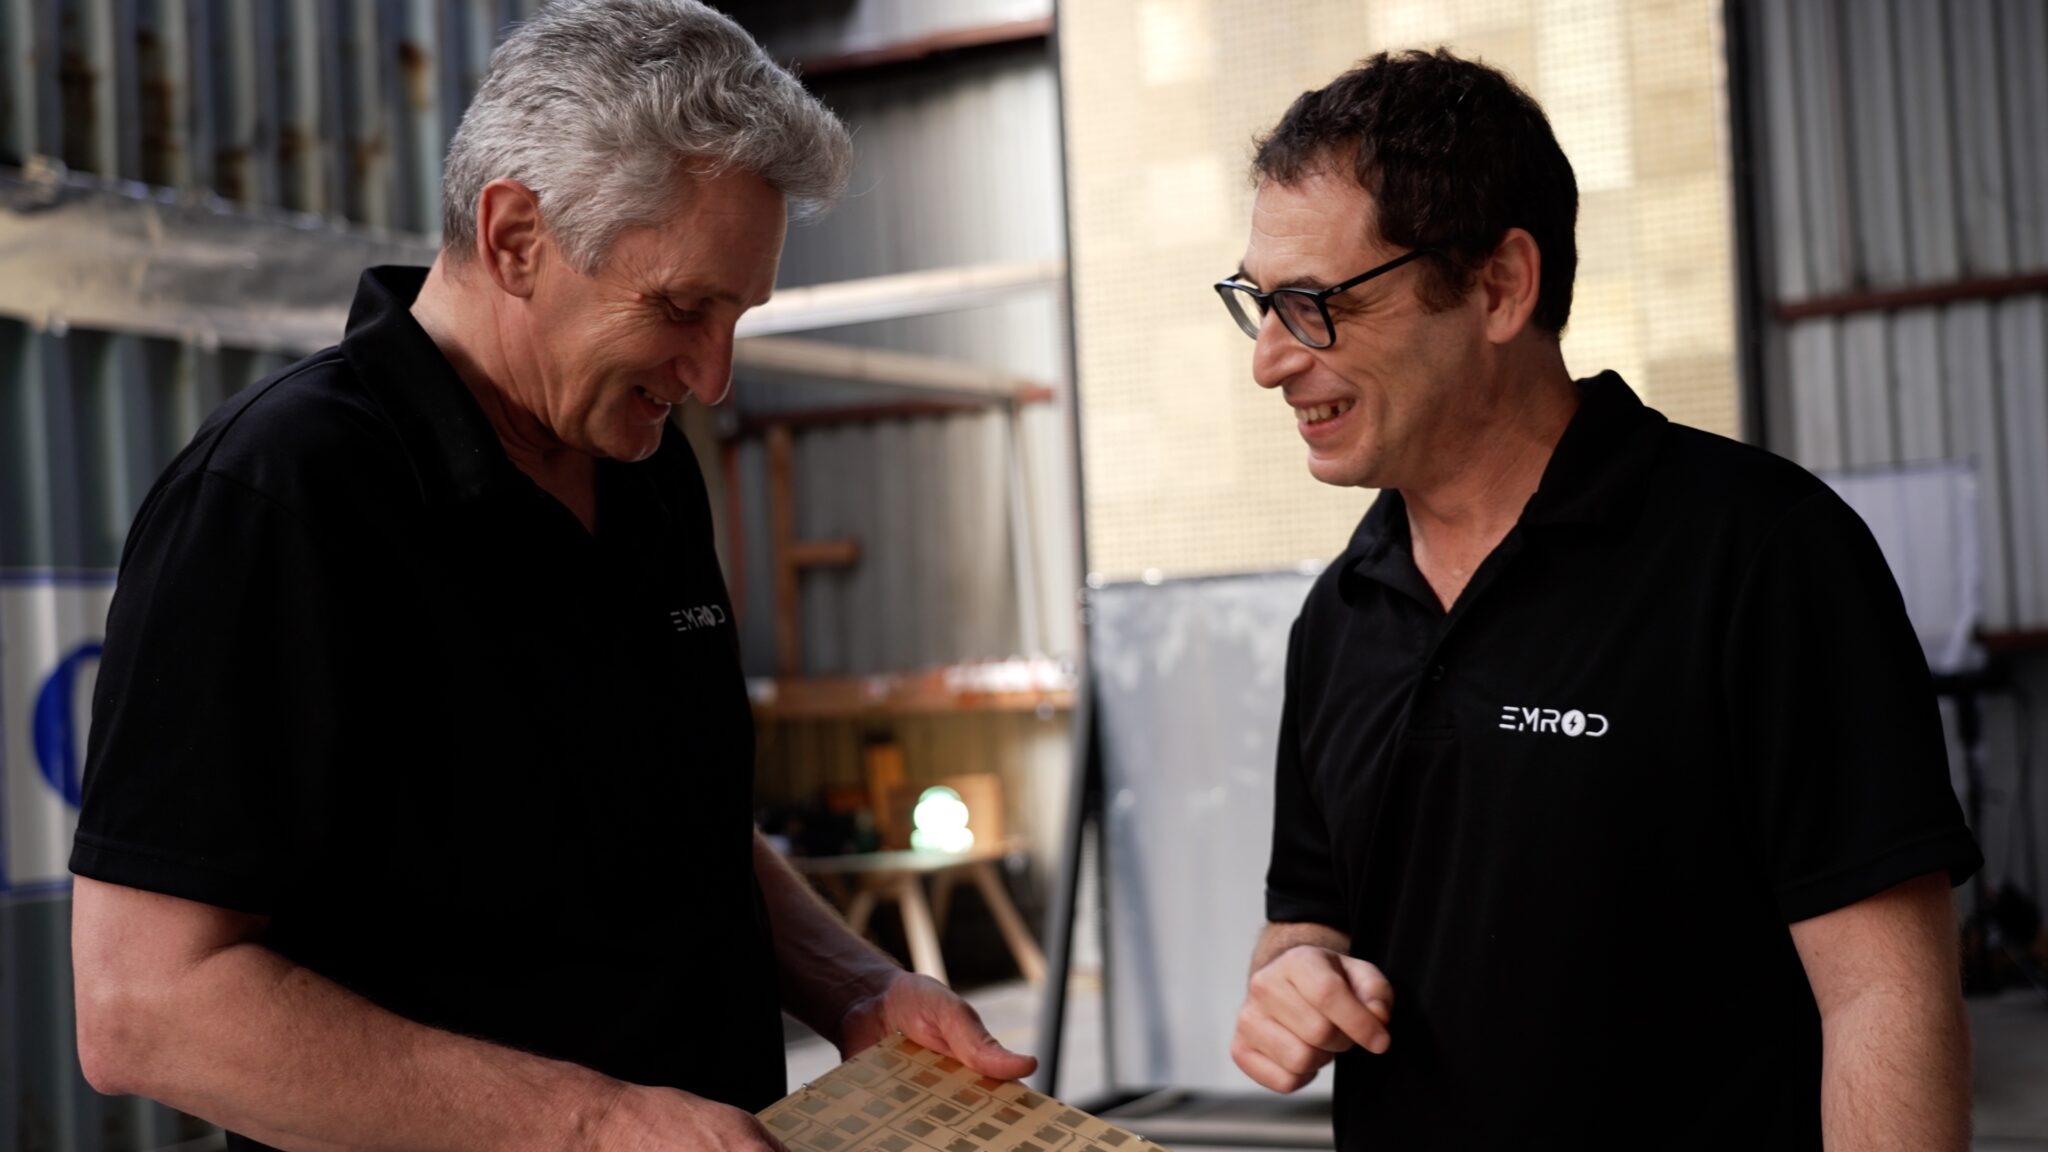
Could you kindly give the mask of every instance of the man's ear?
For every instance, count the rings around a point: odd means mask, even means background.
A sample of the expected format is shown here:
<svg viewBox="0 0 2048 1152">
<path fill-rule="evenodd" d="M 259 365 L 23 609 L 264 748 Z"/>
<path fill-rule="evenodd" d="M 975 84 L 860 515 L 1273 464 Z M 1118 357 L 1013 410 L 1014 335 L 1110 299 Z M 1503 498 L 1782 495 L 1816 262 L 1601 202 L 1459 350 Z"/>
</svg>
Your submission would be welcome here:
<svg viewBox="0 0 2048 1152">
<path fill-rule="evenodd" d="M 543 246 L 540 207 L 536 195 L 518 181 L 500 178 L 484 186 L 477 201 L 476 257 L 502 291 L 520 298 L 531 296 Z"/>
<path fill-rule="evenodd" d="M 1539 298 L 1542 261 L 1540 250 L 1530 233 L 1520 228 L 1510 228 L 1480 271 L 1477 285 L 1486 314 L 1485 337 L 1494 344 L 1506 344 L 1526 330 Z"/>
</svg>

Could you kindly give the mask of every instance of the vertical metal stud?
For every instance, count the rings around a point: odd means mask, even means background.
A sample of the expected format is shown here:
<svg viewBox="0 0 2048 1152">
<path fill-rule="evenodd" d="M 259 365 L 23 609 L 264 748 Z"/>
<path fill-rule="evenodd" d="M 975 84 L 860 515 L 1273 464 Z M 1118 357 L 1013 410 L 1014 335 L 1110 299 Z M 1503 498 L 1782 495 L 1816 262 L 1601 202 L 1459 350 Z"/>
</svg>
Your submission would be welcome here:
<svg viewBox="0 0 2048 1152">
<path fill-rule="evenodd" d="M 191 22 L 187 0 L 141 0 L 136 9 L 136 58 L 138 81 L 135 134 L 138 142 L 138 178 L 153 185 L 186 188 L 194 184 L 191 145 L 193 119 L 190 30 Z"/>
<path fill-rule="evenodd" d="M 1909 47 L 1898 54 L 1903 164 L 1906 183 L 1907 228 L 1910 235 L 1910 272 L 1914 281 L 1925 282 L 1954 278 L 1958 269 L 1957 214 L 1946 21 L 1940 5 L 1920 0 L 1897 0 L 1898 42 Z"/>
<path fill-rule="evenodd" d="M 348 193 L 345 212 L 351 220 L 372 226 L 393 227 L 392 204 L 393 159 L 385 112 L 386 96 L 383 78 L 383 47 L 379 16 L 380 0 L 340 0 L 346 18 L 343 33 L 344 122 L 347 139 Z"/>
<path fill-rule="evenodd" d="M 384 11 L 387 129 L 396 146 L 398 192 L 394 225 L 405 230 L 432 234 L 438 232 L 439 180 L 443 146 L 440 116 L 439 58 L 439 0 L 385 0 Z"/>
<path fill-rule="evenodd" d="M 116 0 L 65 0 L 61 10 L 57 66 L 63 109 L 61 158 L 71 167 L 112 179 L 134 174 L 122 170 L 120 113 L 121 61 Z"/>
<path fill-rule="evenodd" d="M 2000 101 L 1998 31 L 1992 0 L 1951 0 L 1951 71 L 1955 90 L 1954 118 L 1965 275 L 2000 276 L 2011 271 L 2011 237 L 2007 205 L 2006 158 Z"/>
<path fill-rule="evenodd" d="M 279 59 L 277 103 L 278 115 L 277 150 L 280 204 L 294 211 L 322 214 L 332 211 L 328 165 L 330 153 L 322 130 L 328 75 L 323 44 L 323 15 L 320 0 L 287 0 L 278 7 L 278 35 Z"/>
</svg>

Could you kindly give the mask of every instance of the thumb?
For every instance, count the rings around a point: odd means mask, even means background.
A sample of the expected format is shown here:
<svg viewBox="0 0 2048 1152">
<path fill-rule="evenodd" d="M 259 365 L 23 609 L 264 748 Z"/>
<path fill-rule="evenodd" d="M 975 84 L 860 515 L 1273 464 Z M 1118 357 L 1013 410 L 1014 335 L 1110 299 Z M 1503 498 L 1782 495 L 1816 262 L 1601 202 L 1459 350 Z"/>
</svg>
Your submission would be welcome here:
<svg viewBox="0 0 2048 1152">
<path fill-rule="evenodd" d="M 1036 1058 L 1011 1051 L 991 1035 L 972 1008 L 961 1002 L 956 1002 L 958 1011 L 951 1013 L 945 1032 L 955 1058 L 978 1074 L 1000 1080 L 1017 1080 L 1029 1075 L 1038 1068 Z"/>
<path fill-rule="evenodd" d="M 1394 996 L 1392 986 L 1380 969 L 1370 962 L 1346 956 L 1340 956 L 1340 966 L 1355 997 L 1384 1026 L 1390 1024 Z"/>
</svg>

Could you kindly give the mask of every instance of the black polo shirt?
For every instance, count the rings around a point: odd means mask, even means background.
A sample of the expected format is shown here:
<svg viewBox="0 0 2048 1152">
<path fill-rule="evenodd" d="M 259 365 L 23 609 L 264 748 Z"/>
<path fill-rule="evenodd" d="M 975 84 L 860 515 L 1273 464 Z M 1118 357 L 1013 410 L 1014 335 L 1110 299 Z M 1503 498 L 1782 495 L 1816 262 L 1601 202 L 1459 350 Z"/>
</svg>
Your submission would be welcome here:
<svg viewBox="0 0 2048 1152">
<path fill-rule="evenodd" d="M 782 1095 L 784 1068 L 770 933 L 751 866 L 753 733 L 729 600 L 716 559 L 702 475 L 674 428 L 646 462 L 599 462 L 595 534 L 510 462 L 476 402 L 409 311 L 424 270 L 380 267 L 364 274 L 343 341 L 252 386 L 215 412 L 146 498 L 127 541 L 97 681 L 74 873 L 269 917 L 266 945 L 397 1013 L 429 1025 L 578 1063 L 635 1083 L 673 1086 L 755 1111 Z"/>
<path fill-rule="evenodd" d="M 1400 493 L 1382 492 L 1342 557 L 1318 579 L 1293 630 L 1279 756 L 1268 918 L 1327 924 L 1350 934 L 1352 954 L 1381 966 L 1396 992 L 1389 1053 L 1340 1055 L 1335 1086 L 1338 1147 L 1348 1149 L 1606 1148 L 1818 1149 L 1821 1044 L 1816 1006 L 1787 927 L 1934 870 L 1960 881 L 1982 863 L 1949 786 L 1943 733 L 1924 660 L 1883 557 L 1859 518 L 1815 477 L 1776 456 L 1666 421 L 1610 373 L 1582 383 L 1582 403 L 1519 521 L 1446 614 L 1414 564 Z"/>
</svg>

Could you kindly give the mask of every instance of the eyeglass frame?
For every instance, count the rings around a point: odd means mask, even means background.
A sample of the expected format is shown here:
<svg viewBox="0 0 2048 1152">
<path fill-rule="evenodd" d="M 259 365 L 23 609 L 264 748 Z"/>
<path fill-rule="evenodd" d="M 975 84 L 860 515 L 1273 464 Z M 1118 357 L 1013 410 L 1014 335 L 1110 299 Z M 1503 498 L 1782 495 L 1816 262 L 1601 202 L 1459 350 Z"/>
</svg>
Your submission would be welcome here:
<svg viewBox="0 0 2048 1152">
<path fill-rule="evenodd" d="M 1438 248 L 1425 246 L 1416 248 L 1341 283 L 1322 289 L 1283 287 L 1265 292 L 1234 277 L 1216 282 L 1213 287 L 1241 331 L 1256 340 L 1266 315 L 1273 310 L 1272 300 L 1285 293 L 1312 300 L 1329 336 L 1328 343 L 1316 344 L 1309 340 L 1291 324 L 1285 311 L 1281 312 L 1282 326 L 1304 346 L 1318 350 L 1334 347 L 1337 328 L 1326 303 L 1330 297 L 1391 272 L 1412 261 L 1438 252 Z M 1259 325 L 1248 329 L 1239 309 L 1233 301 L 1233 293 L 1243 293 L 1252 297 L 1258 307 Z"/>
</svg>

